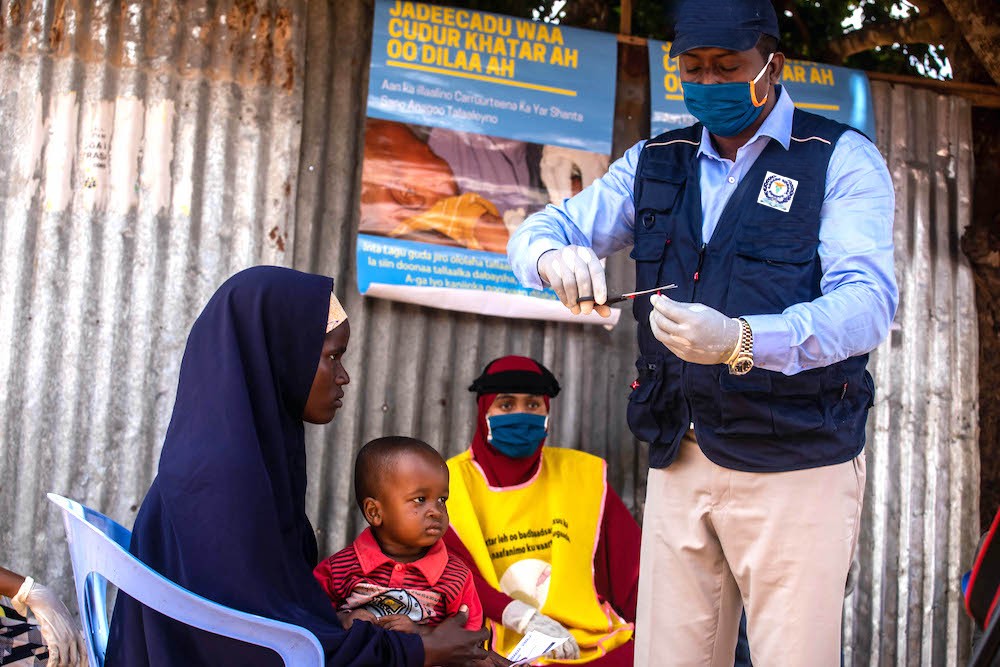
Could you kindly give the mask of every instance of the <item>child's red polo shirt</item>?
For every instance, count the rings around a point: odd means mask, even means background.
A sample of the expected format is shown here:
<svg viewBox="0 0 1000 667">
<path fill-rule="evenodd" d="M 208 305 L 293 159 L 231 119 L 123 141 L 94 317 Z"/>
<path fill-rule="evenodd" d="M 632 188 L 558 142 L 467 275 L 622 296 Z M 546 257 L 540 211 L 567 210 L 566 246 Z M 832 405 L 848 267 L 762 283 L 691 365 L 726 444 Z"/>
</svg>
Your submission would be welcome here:
<svg viewBox="0 0 1000 667">
<path fill-rule="evenodd" d="M 469 615 L 466 629 L 478 630 L 483 623 L 482 609 L 469 568 L 462 560 L 448 552 L 443 540 L 438 540 L 421 559 L 410 563 L 398 563 L 382 552 L 370 529 L 366 528 L 352 544 L 320 562 L 314 570 L 314 575 L 338 611 L 368 610 L 377 617 L 402 613 L 415 622 L 432 626 L 457 613 L 461 605 L 467 605 Z"/>
</svg>

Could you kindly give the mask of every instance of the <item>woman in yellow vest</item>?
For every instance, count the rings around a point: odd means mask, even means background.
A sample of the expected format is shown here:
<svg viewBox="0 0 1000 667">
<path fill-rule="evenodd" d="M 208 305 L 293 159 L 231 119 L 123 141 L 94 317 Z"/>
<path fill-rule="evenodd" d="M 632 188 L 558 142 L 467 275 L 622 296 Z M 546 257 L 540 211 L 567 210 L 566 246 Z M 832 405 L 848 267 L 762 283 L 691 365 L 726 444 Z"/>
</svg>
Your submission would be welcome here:
<svg viewBox="0 0 1000 667">
<path fill-rule="evenodd" d="M 639 525 L 607 482 L 605 460 L 581 451 L 545 445 L 550 402 L 560 389 L 553 374 L 539 363 L 526 357 L 508 356 L 490 362 L 470 388 L 478 397 L 478 423 L 470 448 L 448 461 L 451 476 L 449 506 L 451 528 L 445 537 L 448 549 L 465 559 L 472 568 L 485 615 L 493 628 L 493 649 L 506 656 L 527 631 L 536 630 L 552 636 L 569 638 L 553 654 L 535 664 L 587 664 L 602 667 L 633 666 L 632 626 L 635 618 L 640 538 Z"/>
</svg>

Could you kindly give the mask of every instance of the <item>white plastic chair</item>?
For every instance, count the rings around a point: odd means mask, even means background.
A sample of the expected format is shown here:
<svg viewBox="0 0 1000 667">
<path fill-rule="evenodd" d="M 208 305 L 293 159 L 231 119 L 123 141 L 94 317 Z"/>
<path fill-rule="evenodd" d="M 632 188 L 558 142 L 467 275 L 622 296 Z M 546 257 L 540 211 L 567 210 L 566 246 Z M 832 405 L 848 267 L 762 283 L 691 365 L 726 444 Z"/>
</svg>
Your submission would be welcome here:
<svg viewBox="0 0 1000 667">
<path fill-rule="evenodd" d="M 305 628 L 229 608 L 184 589 L 147 566 L 128 552 L 131 533 L 110 518 L 77 502 L 49 492 L 48 498 L 62 510 L 69 546 L 80 614 L 92 667 L 103 667 L 108 639 L 107 588 L 108 581 L 143 604 L 171 618 L 200 629 L 275 650 L 289 667 L 325 665 L 323 650 L 317 638 Z"/>
</svg>

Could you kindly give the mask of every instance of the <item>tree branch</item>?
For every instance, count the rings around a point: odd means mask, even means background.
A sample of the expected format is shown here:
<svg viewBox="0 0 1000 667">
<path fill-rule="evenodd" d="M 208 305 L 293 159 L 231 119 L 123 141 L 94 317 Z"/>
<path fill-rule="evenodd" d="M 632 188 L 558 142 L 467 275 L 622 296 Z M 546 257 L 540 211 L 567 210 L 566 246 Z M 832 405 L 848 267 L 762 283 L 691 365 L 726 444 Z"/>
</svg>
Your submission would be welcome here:
<svg viewBox="0 0 1000 667">
<path fill-rule="evenodd" d="M 780 7 L 778 8 L 780 13 L 789 12 L 792 20 L 799 34 L 799 37 L 802 44 L 809 44 L 810 31 L 802 18 L 794 1 L 795 0 L 781 0 Z"/>
<path fill-rule="evenodd" d="M 952 20 L 948 13 L 939 7 L 932 7 L 931 11 L 901 20 L 887 23 L 867 24 L 860 29 L 847 33 L 841 37 L 830 42 L 827 50 L 830 56 L 838 62 L 843 63 L 846 58 L 854 54 L 873 49 L 877 46 L 889 46 L 893 44 L 922 43 L 939 44 L 952 26 Z"/>
<path fill-rule="evenodd" d="M 997 20 L 997 12 L 995 8 L 990 11 L 990 2 L 981 3 L 982 9 L 977 10 L 974 0 L 942 0 L 966 41 L 994 82 L 1000 85 L 1000 27 Z"/>
<path fill-rule="evenodd" d="M 916 7 L 920 15 L 921 14 L 926 15 L 940 8 L 940 0 L 906 0 L 911 4 Z"/>
</svg>

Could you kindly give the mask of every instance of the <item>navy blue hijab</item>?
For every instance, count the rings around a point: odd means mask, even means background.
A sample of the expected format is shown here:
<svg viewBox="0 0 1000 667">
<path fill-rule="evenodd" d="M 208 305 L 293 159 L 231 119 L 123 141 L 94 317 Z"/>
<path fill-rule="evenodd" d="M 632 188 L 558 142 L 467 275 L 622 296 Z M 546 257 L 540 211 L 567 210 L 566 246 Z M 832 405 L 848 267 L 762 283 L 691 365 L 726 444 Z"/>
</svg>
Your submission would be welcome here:
<svg viewBox="0 0 1000 667">
<path fill-rule="evenodd" d="M 305 513 L 306 465 L 302 416 L 322 351 L 333 279 L 277 267 L 254 267 L 234 275 L 220 287 L 192 327 L 181 365 L 176 401 L 161 454 L 158 473 L 136 517 L 130 551 L 160 573 L 190 590 L 227 606 L 311 629 L 324 647 L 328 665 L 422 665 L 423 651 L 420 637 L 386 631 L 367 623 L 355 623 L 349 631 L 343 629 L 329 600 L 311 575 L 318 553 L 313 530 Z M 113 617 L 106 665 L 113 667 L 228 665 L 282 665 L 275 652 L 184 626 L 119 593 Z"/>
</svg>

